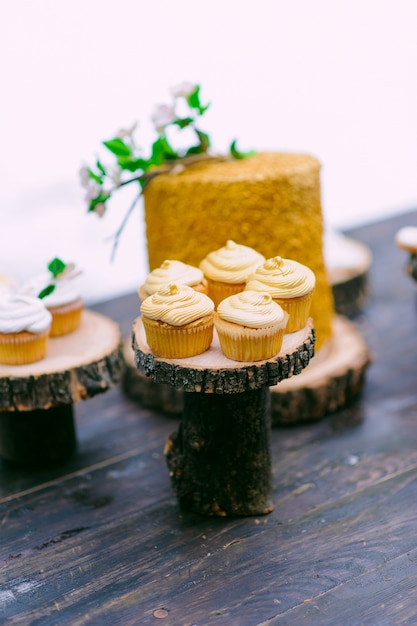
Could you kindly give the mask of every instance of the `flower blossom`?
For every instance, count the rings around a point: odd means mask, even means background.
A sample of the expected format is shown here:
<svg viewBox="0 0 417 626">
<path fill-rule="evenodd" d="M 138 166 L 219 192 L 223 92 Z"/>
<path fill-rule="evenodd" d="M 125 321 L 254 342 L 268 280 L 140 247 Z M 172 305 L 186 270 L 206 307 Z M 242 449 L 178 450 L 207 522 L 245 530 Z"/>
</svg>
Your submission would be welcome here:
<svg viewBox="0 0 417 626">
<path fill-rule="evenodd" d="M 185 81 L 171 88 L 171 93 L 174 98 L 185 97 L 183 98 L 188 98 L 188 96 L 196 90 L 197 86 L 196 84 L 191 82 Z"/>
<path fill-rule="evenodd" d="M 138 123 L 136 122 L 129 128 L 121 128 L 118 132 L 116 136 L 121 139 L 128 138 L 132 139 L 133 134 L 137 127 Z"/>
<path fill-rule="evenodd" d="M 106 210 L 106 205 L 103 203 L 98 203 L 94 208 L 93 212 L 95 213 L 100 217 L 102 217 L 104 214 Z"/>
<path fill-rule="evenodd" d="M 88 188 L 89 185 L 91 180 L 88 166 L 85 165 L 80 168 L 79 173 L 81 185 L 84 188 Z"/>
<path fill-rule="evenodd" d="M 152 120 L 154 124 L 155 128 L 158 133 L 162 133 L 164 131 L 165 127 L 172 123 L 176 118 L 175 112 L 173 106 L 163 104 L 156 107 L 152 116 Z"/>
<path fill-rule="evenodd" d="M 94 181 L 90 178 L 85 186 L 84 186 L 86 190 L 85 196 L 85 200 L 88 202 L 94 199 L 100 194 L 101 190 L 101 188 L 99 184 Z"/>
</svg>

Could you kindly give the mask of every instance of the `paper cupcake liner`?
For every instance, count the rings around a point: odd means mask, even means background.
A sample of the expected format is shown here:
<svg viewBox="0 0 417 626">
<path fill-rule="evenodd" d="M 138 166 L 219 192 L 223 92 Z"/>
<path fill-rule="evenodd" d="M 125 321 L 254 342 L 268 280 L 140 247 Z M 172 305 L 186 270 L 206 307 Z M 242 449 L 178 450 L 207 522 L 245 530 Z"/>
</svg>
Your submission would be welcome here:
<svg viewBox="0 0 417 626">
<path fill-rule="evenodd" d="M 197 355 L 203 353 L 210 347 L 213 336 L 213 315 L 206 317 L 200 324 L 196 323 L 191 324 L 181 327 L 177 327 L 166 324 L 144 317 L 142 319 L 148 345 L 153 354 L 160 357 L 169 358 L 183 358 Z"/>
<path fill-rule="evenodd" d="M 277 298 L 273 298 L 274 301 L 282 307 L 282 309 L 288 313 L 289 317 L 286 329 L 286 333 L 292 333 L 304 328 L 307 323 L 310 313 L 313 291 L 304 296 L 296 298 L 281 299 Z"/>
<path fill-rule="evenodd" d="M 285 329 L 285 324 L 272 326 L 266 328 L 256 329 L 245 327 L 226 321 L 215 315 L 215 325 L 223 354 L 229 359 L 237 361 L 256 361 L 268 359 L 278 354 L 281 350 Z"/>
<path fill-rule="evenodd" d="M 211 280 L 207 278 L 208 288 L 208 295 L 214 303 L 216 308 L 221 301 L 226 298 L 232 295 L 242 292 L 245 288 L 246 283 L 224 283 Z"/>
<path fill-rule="evenodd" d="M 83 309 L 83 305 L 81 301 L 75 301 L 77 302 L 60 307 L 48 307 L 48 309 L 52 315 L 52 322 L 50 334 L 51 338 L 68 334 L 74 331 L 79 327 L 81 320 L 81 316 Z"/>
<path fill-rule="evenodd" d="M 48 339 L 48 332 L 41 334 L 35 334 L 27 332 L 20 333 L 0 334 L 0 363 L 10 365 L 20 365 L 32 363 L 43 359 L 46 355 Z"/>
</svg>

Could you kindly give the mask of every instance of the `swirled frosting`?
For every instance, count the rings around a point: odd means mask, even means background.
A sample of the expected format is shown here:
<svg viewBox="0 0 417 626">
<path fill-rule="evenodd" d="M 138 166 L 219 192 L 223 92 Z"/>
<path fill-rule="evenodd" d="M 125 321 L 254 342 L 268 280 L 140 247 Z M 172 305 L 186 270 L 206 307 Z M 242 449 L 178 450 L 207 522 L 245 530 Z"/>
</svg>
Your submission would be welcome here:
<svg viewBox="0 0 417 626">
<path fill-rule="evenodd" d="M 277 256 L 266 260 L 262 265 L 260 265 L 256 270 L 248 279 L 245 289 L 259 291 L 266 291 L 274 298 L 289 298 L 300 297 L 305 295 L 313 290 L 315 286 L 315 276 L 311 269 L 294 260 L 286 259 Z"/>
<path fill-rule="evenodd" d="M 237 294 L 227 297 L 218 305 L 217 312 L 218 316 L 227 321 L 251 328 L 263 328 L 277 324 L 282 324 L 286 321 L 287 315 L 279 305 L 272 300 L 272 296 L 269 293 L 256 291 L 244 291 Z"/>
<path fill-rule="evenodd" d="M 21 293 L 38 296 L 41 291 L 49 285 L 54 285 L 54 290 L 48 295 L 42 298 L 45 307 L 52 308 L 62 306 L 78 300 L 81 296 L 79 291 L 75 283 L 74 279 L 63 276 L 55 278 L 48 272 L 45 272 L 36 276 L 32 279 L 24 284 L 19 290 Z"/>
<path fill-rule="evenodd" d="M 202 270 L 177 260 L 165 260 L 160 266 L 152 271 L 147 277 L 144 284 L 145 291 L 150 295 L 154 294 L 163 287 L 170 283 L 181 284 L 191 286 L 199 284 L 203 279 L 203 274 Z"/>
<path fill-rule="evenodd" d="M 182 326 L 188 324 L 214 312 L 214 303 L 209 297 L 201 293 L 197 292 L 191 287 L 174 283 L 170 283 L 143 301 L 140 308 L 142 315 L 151 319 L 166 323 L 175 326 Z"/>
<path fill-rule="evenodd" d="M 254 272 L 258 266 L 265 261 L 265 257 L 252 248 L 236 243 L 232 240 L 228 240 L 225 246 L 215 251 L 211 252 L 204 258 L 200 264 L 200 268 L 208 279 L 220 282 L 233 283 L 244 283 L 250 274 Z"/>
<path fill-rule="evenodd" d="M 19 333 L 25 331 L 36 334 L 40 334 L 48 330 L 51 324 L 52 317 L 50 313 L 39 299 L 33 296 L 9 292 L 5 292 L 0 294 L 0 332 L 5 334 L 12 333 Z"/>
</svg>

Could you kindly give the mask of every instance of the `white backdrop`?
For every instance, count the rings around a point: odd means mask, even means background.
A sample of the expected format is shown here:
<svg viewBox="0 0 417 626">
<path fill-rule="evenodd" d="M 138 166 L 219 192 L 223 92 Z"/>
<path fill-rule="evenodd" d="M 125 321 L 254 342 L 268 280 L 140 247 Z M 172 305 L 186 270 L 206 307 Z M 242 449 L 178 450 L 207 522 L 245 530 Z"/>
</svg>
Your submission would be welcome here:
<svg viewBox="0 0 417 626">
<path fill-rule="evenodd" d="M 142 215 L 137 211 L 122 239 L 115 263 L 109 263 L 110 245 L 105 239 L 115 230 L 129 202 L 129 193 L 115 201 L 104 220 L 87 214 L 77 173 L 83 162 L 93 162 L 101 141 L 111 137 L 120 128 L 139 120 L 139 141 L 147 149 L 153 136 L 149 119 L 154 105 L 168 100 L 170 87 L 186 79 L 202 84 L 202 98 L 212 104 L 201 125 L 210 135 L 217 150 L 224 150 L 235 136 L 242 149 L 297 151 L 313 153 L 322 163 L 322 191 L 325 220 L 329 227 L 344 228 L 417 207 L 417 75 L 416 1 L 412 0 L 262 0 L 212 0 L 203 4 L 192 0 L 115 1 L 105 0 L 14 0 L 1 7 L 0 70 L 1 100 L 0 272 L 19 280 L 44 267 L 53 256 L 76 261 L 83 269 L 83 288 L 87 301 L 91 302 L 134 289 L 147 271 Z"/>
</svg>

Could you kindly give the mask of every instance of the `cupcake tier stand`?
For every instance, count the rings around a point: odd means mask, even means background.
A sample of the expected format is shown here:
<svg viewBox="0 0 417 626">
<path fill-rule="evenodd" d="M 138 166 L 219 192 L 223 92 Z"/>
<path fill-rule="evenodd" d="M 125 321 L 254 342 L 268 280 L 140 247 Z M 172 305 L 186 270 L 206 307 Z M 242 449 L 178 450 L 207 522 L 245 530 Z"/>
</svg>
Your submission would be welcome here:
<svg viewBox="0 0 417 626">
<path fill-rule="evenodd" d="M 372 262 L 372 256 L 368 247 L 363 243 L 339 233 L 333 233 L 330 238 L 332 244 L 328 250 L 326 264 L 329 283 L 332 289 L 335 309 L 338 314 L 353 317 L 365 309 L 368 298 L 369 284 L 369 273 Z"/>
<path fill-rule="evenodd" d="M 76 450 L 76 432 L 73 409 L 75 403 L 106 391 L 119 380 L 123 367 L 123 350 L 119 328 L 111 319 L 86 309 L 82 315 L 80 327 L 71 334 L 49 339 L 46 358 L 33 364 L 16 366 L 0 365 L 0 458 L 23 465 L 51 465 L 66 461 Z"/>
<path fill-rule="evenodd" d="M 216 332 L 210 349 L 203 354 L 185 359 L 165 359 L 154 356 L 149 349 L 141 320 L 137 318 L 133 328 L 133 347 L 138 371 L 155 381 L 184 392 L 182 417 L 177 431 L 169 437 L 165 447 L 165 453 L 174 492 L 183 508 L 203 515 L 232 516 L 246 516 L 267 514 L 273 510 L 271 495 L 270 410 L 270 386 L 301 372 L 308 364 L 314 353 L 314 332 L 311 320 L 303 330 L 285 336 L 281 351 L 276 357 L 260 362 L 240 363 L 227 359 L 221 352 Z"/>
</svg>

